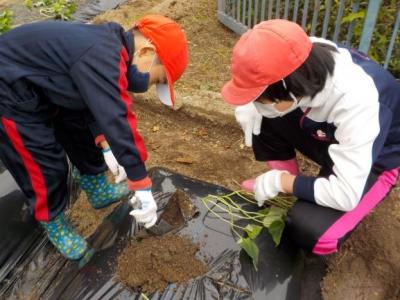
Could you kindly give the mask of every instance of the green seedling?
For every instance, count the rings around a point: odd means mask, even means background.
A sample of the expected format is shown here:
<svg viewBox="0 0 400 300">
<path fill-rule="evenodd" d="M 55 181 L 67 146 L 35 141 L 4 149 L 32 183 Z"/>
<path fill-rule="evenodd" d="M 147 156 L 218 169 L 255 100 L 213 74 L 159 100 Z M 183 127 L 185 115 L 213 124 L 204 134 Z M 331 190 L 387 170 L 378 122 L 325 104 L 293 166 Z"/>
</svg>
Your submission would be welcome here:
<svg viewBox="0 0 400 300">
<path fill-rule="evenodd" d="M 285 221 L 288 210 L 295 204 L 296 198 L 292 196 L 278 196 L 272 199 L 266 200 L 267 207 L 263 207 L 256 211 L 249 211 L 243 208 L 243 204 L 239 204 L 233 199 L 239 199 L 245 204 L 250 204 L 257 205 L 253 194 L 245 191 L 236 191 L 226 195 L 209 195 L 201 200 L 203 203 L 212 214 L 222 221 L 228 223 L 237 240 L 238 245 L 247 253 L 252 260 L 253 266 L 257 270 L 259 251 L 257 244 L 254 241 L 265 227 L 271 236 L 276 246 L 280 244 L 281 238 L 285 224 Z M 238 220 L 244 220 L 249 223 L 245 227 L 238 225 Z"/>
</svg>

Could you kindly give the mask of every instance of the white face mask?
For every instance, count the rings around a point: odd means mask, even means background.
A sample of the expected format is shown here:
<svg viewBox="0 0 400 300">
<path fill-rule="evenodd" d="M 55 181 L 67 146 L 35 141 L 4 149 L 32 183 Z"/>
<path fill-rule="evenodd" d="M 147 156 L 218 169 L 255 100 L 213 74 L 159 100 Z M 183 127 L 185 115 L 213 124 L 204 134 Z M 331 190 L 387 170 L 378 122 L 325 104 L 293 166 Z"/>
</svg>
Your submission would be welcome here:
<svg viewBox="0 0 400 300">
<path fill-rule="evenodd" d="M 270 104 L 266 104 L 256 101 L 253 102 L 258 112 L 265 117 L 270 118 L 274 118 L 281 117 L 291 112 L 296 109 L 299 105 L 299 102 L 297 98 L 290 92 L 288 92 L 293 101 L 292 105 L 287 109 L 283 111 L 277 110 L 275 106 L 277 103 L 275 102 Z M 283 85 L 286 90 L 286 84 L 284 80 L 282 78 Z"/>
</svg>

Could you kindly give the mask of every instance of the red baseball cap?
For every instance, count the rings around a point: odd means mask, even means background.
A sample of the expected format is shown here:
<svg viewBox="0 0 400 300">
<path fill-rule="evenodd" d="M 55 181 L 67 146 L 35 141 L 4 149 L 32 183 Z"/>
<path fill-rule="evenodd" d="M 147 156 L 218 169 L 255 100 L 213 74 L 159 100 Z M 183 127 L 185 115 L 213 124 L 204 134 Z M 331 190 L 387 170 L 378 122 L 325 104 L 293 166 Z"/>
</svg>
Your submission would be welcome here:
<svg viewBox="0 0 400 300">
<path fill-rule="evenodd" d="M 148 15 L 138 20 L 138 21 L 133 27 L 138 30 L 155 46 L 157 55 L 161 62 L 165 68 L 168 84 L 157 84 L 156 87 L 160 100 L 166 105 L 173 106 L 174 102 L 173 84 L 180 78 L 188 64 L 188 45 L 186 37 L 181 27 L 171 19 L 160 15 Z"/>
<path fill-rule="evenodd" d="M 302 28 L 297 24 L 293 22 L 281 19 L 275 19 L 262 22 L 257 25 L 252 29 L 243 34 L 240 39 L 234 47 L 231 62 L 231 73 L 232 79 L 223 86 L 221 93 L 223 98 L 227 103 L 235 105 L 242 105 L 253 101 L 258 98 L 269 85 L 278 81 L 286 77 L 302 65 L 309 55 L 312 47 L 312 42 Z"/>
</svg>

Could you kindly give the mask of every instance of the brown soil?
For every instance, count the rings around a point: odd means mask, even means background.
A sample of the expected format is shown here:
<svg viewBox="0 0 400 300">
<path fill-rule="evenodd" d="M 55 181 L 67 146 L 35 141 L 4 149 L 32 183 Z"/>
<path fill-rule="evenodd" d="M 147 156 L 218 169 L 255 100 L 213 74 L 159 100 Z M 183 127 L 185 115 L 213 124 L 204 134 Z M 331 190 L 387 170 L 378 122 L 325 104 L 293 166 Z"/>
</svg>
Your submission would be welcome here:
<svg viewBox="0 0 400 300">
<path fill-rule="evenodd" d="M 187 221 L 192 218 L 195 217 L 198 212 L 197 208 L 195 207 L 188 197 L 185 192 L 181 190 L 177 190 L 177 191 L 174 195 L 174 199 L 179 203 L 179 207 L 182 215 L 185 221 Z"/>
<path fill-rule="evenodd" d="M 192 218 L 196 211 L 196 209 L 187 196 L 182 190 L 177 190 L 170 199 L 168 203 L 160 217 L 162 219 L 175 228 L 182 226 L 185 222 Z"/>
<path fill-rule="evenodd" d="M 358 300 L 393 300 L 400 299 L 400 242 L 398 232 L 400 232 L 400 204 L 399 197 L 400 191 L 390 193 L 391 194 L 354 232 L 349 240 L 345 242 L 340 251 L 330 259 L 329 268 L 329 272 L 322 282 L 323 294 L 325 300 L 347 299 Z"/>
<path fill-rule="evenodd" d="M 83 236 L 87 237 L 95 231 L 98 226 L 106 216 L 110 214 L 119 203 L 119 202 L 113 204 L 105 208 L 101 209 L 94 209 L 90 204 L 85 193 L 86 192 L 81 192 L 78 199 L 67 212 L 67 216 L 69 220 L 79 234 Z"/>
<path fill-rule="evenodd" d="M 241 147 L 243 140 L 240 128 L 211 123 L 204 124 L 203 119 L 193 118 L 179 111 L 172 111 L 151 101 L 142 99 L 135 108 L 139 121 L 139 129 L 145 140 L 149 156 L 146 166 L 150 168 L 154 166 L 162 166 L 194 178 L 225 186 L 232 189 L 239 189 L 238 182 L 265 171 L 264 164 L 254 160 L 251 149 Z M 110 212 L 110 208 L 95 210 L 89 205 L 83 192 L 72 208 L 73 213 L 71 217 L 72 222 L 87 234 L 92 232 L 102 221 L 103 216 Z M 179 158 L 191 156 L 192 160 L 191 164 L 180 162 Z M 154 126 L 158 126 L 158 130 L 154 132 Z"/>
<path fill-rule="evenodd" d="M 166 235 L 161 237 L 152 237 L 145 239 L 138 243 L 136 242 L 125 248 L 118 259 L 117 271 L 116 273 L 121 282 L 134 290 L 150 294 L 156 291 L 163 291 L 169 283 L 186 283 L 191 279 L 204 274 L 207 270 L 203 263 L 195 257 L 198 247 L 188 240 L 184 238 L 174 235 Z"/>
<path fill-rule="evenodd" d="M 155 166 L 163 166 L 191 177 L 201 179 L 235 189 L 239 187 L 237 183 L 265 170 L 264 164 L 255 161 L 251 150 L 242 147 L 242 134 L 239 128 L 216 123 L 205 123 L 202 119 L 190 117 L 179 111 L 171 111 L 157 104 L 146 103 L 141 100 L 138 108 L 139 128 L 141 133 L 144 137 L 149 153 L 148 167 Z M 192 160 L 190 164 L 181 162 L 180 158 L 190 157 Z M 159 130 L 154 133 L 153 126 L 159 126 Z"/>
<path fill-rule="evenodd" d="M 175 228 L 179 227 L 184 224 L 184 220 L 183 216 L 180 211 L 179 202 L 176 197 L 172 198 L 171 199 L 160 217 L 163 220 Z"/>
</svg>

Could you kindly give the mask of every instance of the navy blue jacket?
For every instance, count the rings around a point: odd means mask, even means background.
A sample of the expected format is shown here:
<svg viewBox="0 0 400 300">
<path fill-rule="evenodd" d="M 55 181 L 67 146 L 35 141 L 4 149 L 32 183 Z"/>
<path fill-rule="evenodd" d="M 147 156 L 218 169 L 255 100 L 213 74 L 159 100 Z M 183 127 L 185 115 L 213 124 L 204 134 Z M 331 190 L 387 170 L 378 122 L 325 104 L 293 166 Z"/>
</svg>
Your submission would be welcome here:
<svg viewBox="0 0 400 300">
<path fill-rule="evenodd" d="M 141 180 L 147 175 L 144 163 L 147 155 L 143 140 L 136 129 L 136 118 L 131 109 L 131 100 L 127 92 L 128 83 L 127 72 L 133 58 L 133 37 L 131 32 L 125 32 L 121 26 L 115 23 L 110 23 L 99 25 L 90 25 L 53 21 L 55 22 L 41 22 L 20 26 L 0 36 L 0 115 L 22 122 L 33 122 L 47 120 L 56 105 L 78 110 L 87 110 L 95 121 L 91 127 L 94 135 L 104 134 L 118 161 L 125 169 L 130 180 Z"/>
</svg>

